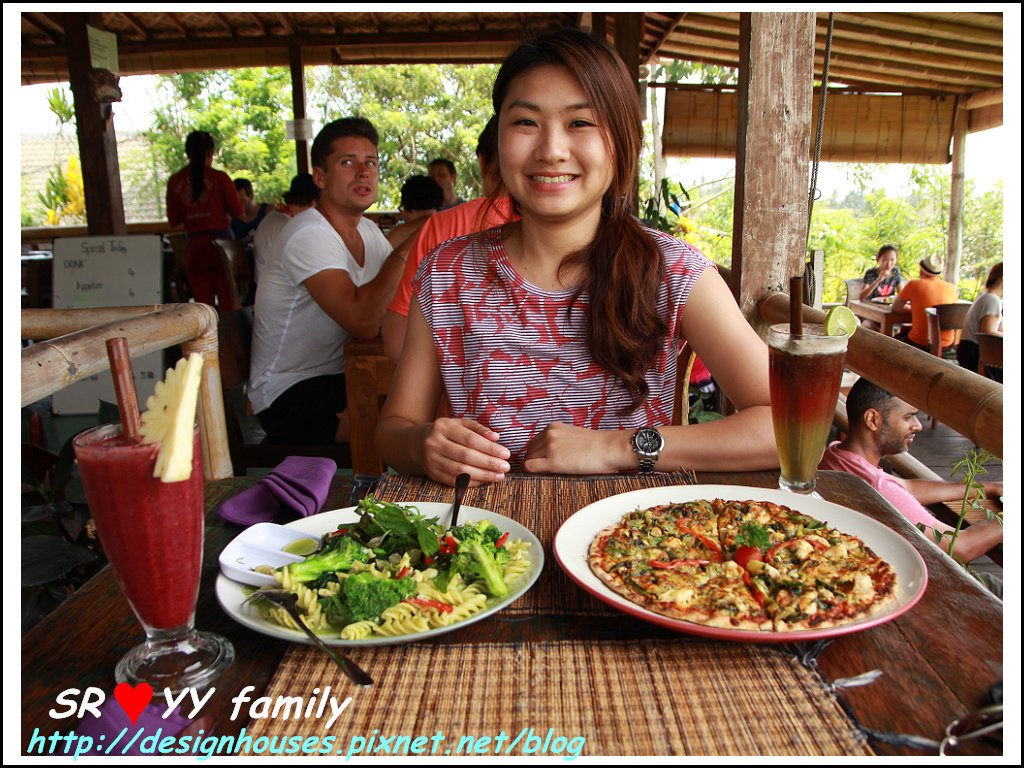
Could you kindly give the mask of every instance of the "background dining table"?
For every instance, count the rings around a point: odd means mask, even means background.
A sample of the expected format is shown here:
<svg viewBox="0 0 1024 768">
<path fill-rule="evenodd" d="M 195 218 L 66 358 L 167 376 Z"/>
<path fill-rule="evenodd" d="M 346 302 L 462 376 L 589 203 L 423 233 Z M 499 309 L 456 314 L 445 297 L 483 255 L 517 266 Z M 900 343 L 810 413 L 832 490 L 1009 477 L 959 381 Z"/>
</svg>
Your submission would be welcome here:
<svg viewBox="0 0 1024 768">
<path fill-rule="evenodd" d="M 551 554 L 552 541 L 561 522 L 586 505 L 628 490 L 698 483 L 777 488 L 777 472 L 664 473 L 587 477 L 511 475 L 502 483 L 470 489 L 464 504 L 516 519 L 536 534 L 545 548 L 546 564 L 534 588 L 506 609 L 469 626 L 417 643 L 345 649 L 377 682 L 371 689 L 354 689 L 330 660 L 310 646 L 272 638 L 237 624 L 218 604 L 214 592 L 218 552 L 241 530 L 214 514 L 220 503 L 257 481 L 241 478 L 208 482 L 205 557 L 196 624 L 229 637 L 238 655 L 200 714 L 207 734 L 263 736 L 336 736 L 341 754 L 360 738 L 443 735 L 441 746 L 452 751 L 464 736 L 487 756 L 501 733 L 509 753 L 553 756 L 576 745 L 580 755 L 934 755 L 947 726 L 982 706 L 992 686 L 1003 681 L 1003 603 L 914 528 L 861 479 L 843 473 L 819 472 L 818 488 L 823 497 L 883 522 L 920 552 L 928 571 L 928 586 L 919 603 L 901 616 L 879 626 L 816 643 L 768 644 L 717 640 L 674 631 L 621 613 L 570 582 Z M 111 696 L 116 659 L 140 640 L 141 632 L 108 567 L 22 638 L 22 750 L 27 753 L 43 736 L 77 727 L 75 719 L 56 719 L 49 714 L 62 690 L 96 686 Z M 233 713 L 232 698 L 249 685 L 250 697 L 310 696 L 327 688 L 353 699 L 349 709 L 327 730 L 324 718 L 305 721 Z M 399 502 L 449 502 L 452 489 L 425 479 L 388 475 L 375 491 L 378 498 Z M 955 754 L 1002 755 L 1002 732 L 960 743 Z M 349 485 L 336 481 L 324 509 L 346 506 Z"/>
<path fill-rule="evenodd" d="M 863 320 L 870 320 L 878 324 L 885 335 L 892 336 L 896 325 L 910 324 L 912 317 L 909 308 L 894 312 L 892 302 L 879 302 L 871 300 L 853 300 L 849 302 L 849 307 L 855 315 Z"/>
</svg>

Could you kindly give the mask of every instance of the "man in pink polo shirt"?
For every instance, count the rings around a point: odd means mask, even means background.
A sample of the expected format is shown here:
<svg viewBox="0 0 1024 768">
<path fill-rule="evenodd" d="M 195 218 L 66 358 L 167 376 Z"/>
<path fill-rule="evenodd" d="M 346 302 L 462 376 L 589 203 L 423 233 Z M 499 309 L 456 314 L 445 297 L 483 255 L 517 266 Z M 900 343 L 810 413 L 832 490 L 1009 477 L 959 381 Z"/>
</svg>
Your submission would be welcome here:
<svg viewBox="0 0 1024 768">
<path fill-rule="evenodd" d="M 913 524 L 925 526 L 929 540 L 934 541 L 932 530 L 948 533 L 954 529 L 935 518 L 923 505 L 963 499 L 964 485 L 959 483 L 918 479 L 906 480 L 886 473 L 879 465 L 881 457 L 905 452 L 922 426 L 917 417 L 917 409 L 862 377 L 854 385 L 846 399 L 850 430 L 847 439 L 829 444 L 820 464 L 821 469 L 845 471 L 860 476 L 883 496 Z M 969 563 L 1003 541 L 1002 524 L 993 520 L 985 520 L 963 529 L 957 539 L 953 554 L 960 561 Z M 984 492 L 990 498 L 1002 496 L 1002 483 L 983 483 Z M 944 549 L 948 551 L 948 539 L 944 539 Z"/>
</svg>

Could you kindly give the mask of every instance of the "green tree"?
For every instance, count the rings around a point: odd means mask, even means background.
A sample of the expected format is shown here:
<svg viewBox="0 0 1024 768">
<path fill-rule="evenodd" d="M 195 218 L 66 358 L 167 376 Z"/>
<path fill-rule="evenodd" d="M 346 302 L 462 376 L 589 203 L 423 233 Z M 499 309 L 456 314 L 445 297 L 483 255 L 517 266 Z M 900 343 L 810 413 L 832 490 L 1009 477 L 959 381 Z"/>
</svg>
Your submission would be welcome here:
<svg viewBox="0 0 1024 768">
<path fill-rule="evenodd" d="M 317 67 L 307 71 L 309 101 L 312 113 L 322 124 L 341 117 L 358 115 L 370 120 L 379 132 L 380 176 L 378 208 L 398 208 L 401 186 L 410 175 L 426 174 L 429 161 L 438 158 L 450 159 L 457 168 L 456 191 L 461 198 L 470 199 L 483 193 L 475 151 L 479 135 L 493 111 L 490 100 L 496 67 L 492 65 L 463 66 L 443 65 L 396 65 L 384 66 Z"/>
<path fill-rule="evenodd" d="M 291 85 L 289 69 L 279 67 L 198 72 L 159 77 L 158 91 L 160 103 L 154 112 L 154 126 L 146 133 L 163 174 L 163 182 L 188 162 L 183 149 L 186 136 L 193 130 L 209 131 L 215 142 L 214 164 L 234 178 L 244 177 L 253 182 L 257 200 L 277 200 L 287 189 L 296 168 L 294 142 L 286 138 L 285 119 L 291 112 Z"/>
</svg>

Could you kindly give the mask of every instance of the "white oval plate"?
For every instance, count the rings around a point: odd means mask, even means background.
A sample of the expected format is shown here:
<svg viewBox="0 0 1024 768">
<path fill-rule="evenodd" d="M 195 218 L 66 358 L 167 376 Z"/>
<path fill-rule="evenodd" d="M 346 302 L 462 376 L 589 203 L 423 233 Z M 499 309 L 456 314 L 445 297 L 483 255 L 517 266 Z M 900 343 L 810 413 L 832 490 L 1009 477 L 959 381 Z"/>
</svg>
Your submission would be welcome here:
<svg viewBox="0 0 1024 768">
<path fill-rule="evenodd" d="M 802 497 L 787 491 L 754 487 L 718 485 L 689 485 L 642 489 L 612 496 L 582 508 L 563 523 L 556 534 L 553 545 L 555 558 L 571 579 L 597 598 L 628 614 L 676 631 L 719 639 L 761 642 L 801 642 L 838 636 L 864 630 L 895 619 L 915 605 L 926 591 L 927 571 L 924 561 L 914 547 L 893 530 L 861 513 L 821 499 Z M 841 626 L 818 629 L 781 632 L 719 628 L 671 618 L 648 610 L 624 598 L 607 587 L 591 570 L 588 557 L 590 545 L 600 531 L 618 521 L 629 512 L 659 505 L 717 498 L 740 501 L 752 500 L 774 502 L 814 517 L 844 533 L 856 536 L 893 567 L 897 575 L 896 600 L 879 613 Z"/>
<path fill-rule="evenodd" d="M 486 519 L 504 531 L 508 531 L 511 538 L 529 542 L 530 568 L 521 580 L 513 586 L 508 596 L 499 600 L 490 598 L 485 609 L 458 623 L 417 633 L 395 637 L 374 637 L 351 641 L 329 635 L 320 636 L 325 643 L 333 646 L 354 647 L 398 644 L 423 640 L 458 629 L 485 618 L 510 605 L 529 590 L 540 575 L 544 562 L 544 552 L 541 543 L 533 533 L 516 521 L 489 511 L 463 505 L 459 518 L 460 524 Z M 268 622 L 252 604 L 242 604 L 252 590 L 220 573 L 215 586 L 217 598 L 223 609 L 235 620 L 247 627 L 268 636 L 309 645 L 310 639 L 302 632 Z M 288 523 L 284 527 L 310 536 L 319 537 L 343 524 L 359 521 L 355 506 L 325 512 Z M 399 501 L 402 506 L 415 506 L 426 518 L 437 517 L 440 524 L 445 525 L 450 518 L 451 504 L 447 503 Z"/>
</svg>

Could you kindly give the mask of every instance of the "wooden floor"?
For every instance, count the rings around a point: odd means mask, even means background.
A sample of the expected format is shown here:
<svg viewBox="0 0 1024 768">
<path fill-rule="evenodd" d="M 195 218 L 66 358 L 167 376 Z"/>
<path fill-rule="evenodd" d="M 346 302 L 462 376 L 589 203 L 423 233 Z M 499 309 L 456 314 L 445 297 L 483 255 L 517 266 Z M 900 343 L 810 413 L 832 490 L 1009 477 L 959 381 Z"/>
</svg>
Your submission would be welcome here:
<svg viewBox="0 0 1024 768">
<path fill-rule="evenodd" d="M 953 465 L 965 457 L 974 446 L 972 442 L 941 423 L 933 431 L 930 418 L 922 415 L 923 430 L 916 435 L 909 452 L 944 479 L 963 482 L 962 476 L 954 476 L 952 470 Z M 993 458 L 984 465 L 988 473 L 978 479 L 988 481 L 1003 481 L 1003 466 L 1000 460 Z"/>
</svg>

